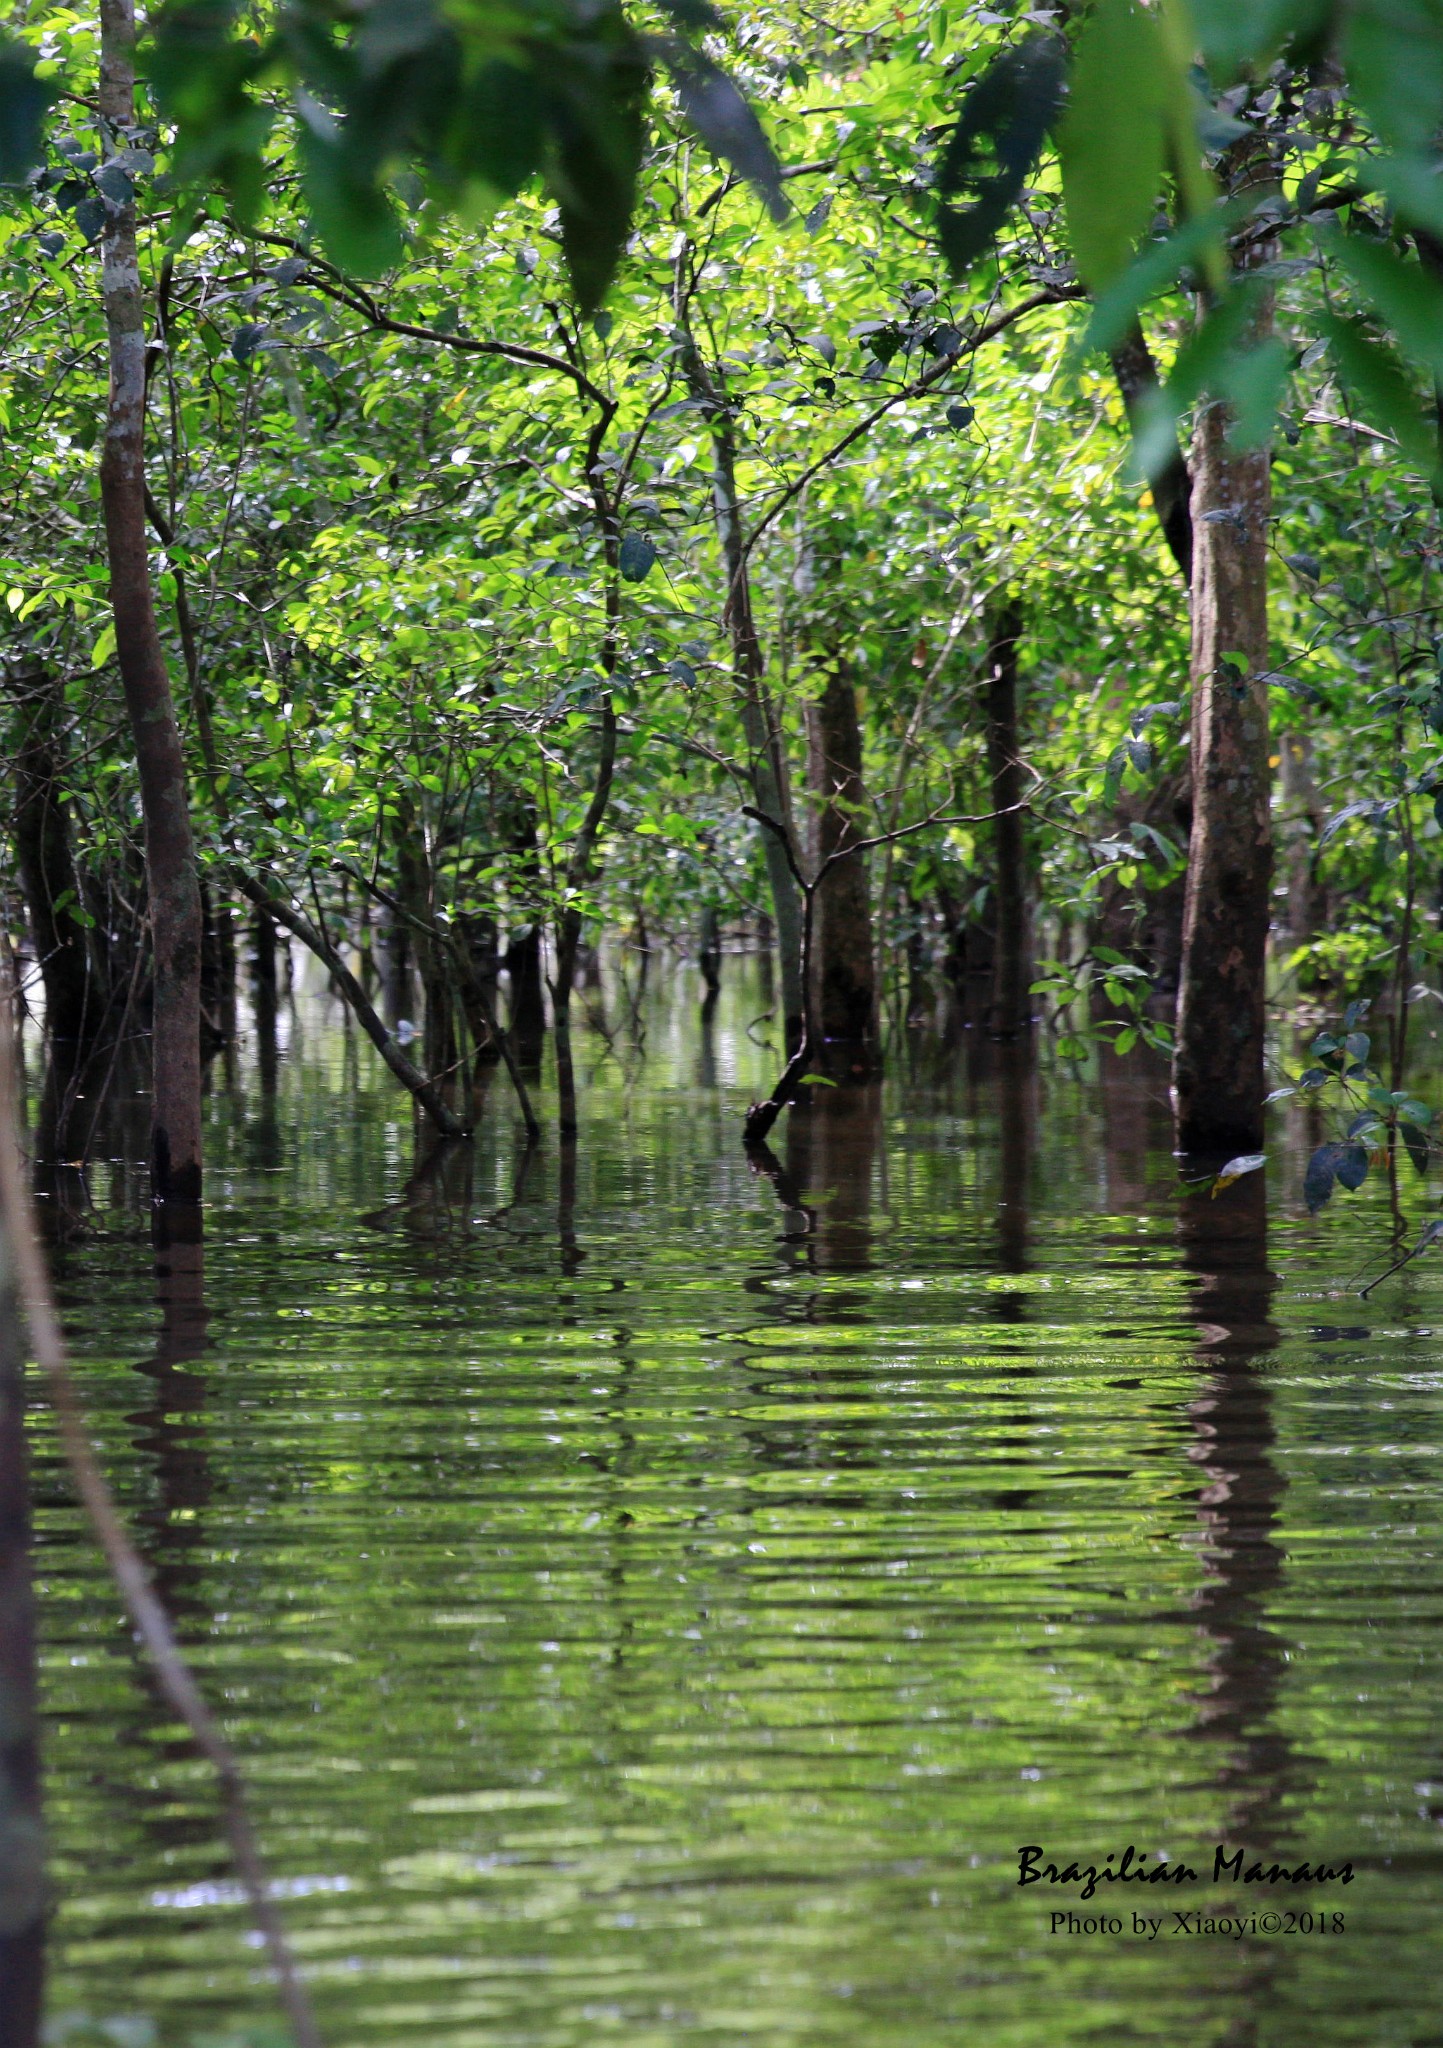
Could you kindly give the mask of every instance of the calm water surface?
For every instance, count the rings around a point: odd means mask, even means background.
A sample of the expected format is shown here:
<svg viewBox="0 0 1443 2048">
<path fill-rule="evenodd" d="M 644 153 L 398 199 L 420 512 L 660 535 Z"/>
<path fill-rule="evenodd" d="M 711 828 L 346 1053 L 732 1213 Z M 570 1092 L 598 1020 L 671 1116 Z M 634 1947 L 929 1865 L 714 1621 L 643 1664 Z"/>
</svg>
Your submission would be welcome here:
<svg viewBox="0 0 1443 2048">
<path fill-rule="evenodd" d="M 1111 2042 L 1437 2044 L 1443 1911 L 1443 1556 L 1439 1552 L 1443 1267 L 1421 1264 L 1362 1303 L 1342 1283 L 1389 1235 L 1381 1187 L 1312 1222 L 1296 1199 L 1307 1128 L 1280 1129 L 1267 1175 L 1214 1202 L 1178 1198 L 1162 1085 L 1152 1068 L 1111 1060 L 1098 1084 L 1024 1072 L 973 1041 L 905 1049 L 882 1090 L 828 1097 L 782 1130 L 775 1176 L 752 1171 L 738 1146 L 739 1113 L 774 1070 L 745 1028 L 763 1002 L 736 972 L 709 1028 L 679 975 L 631 1014 L 613 992 L 604 1040 L 587 1039 L 584 1133 L 572 1161 L 549 1142 L 527 1168 L 500 1080 L 479 1142 L 422 1163 L 394 1085 L 315 996 L 297 1002 L 274 1091 L 242 1054 L 211 1094 L 208 1241 L 157 1274 L 126 1162 L 98 1169 L 91 1231 L 60 1255 L 63 1306 L 111 1474 L 185 1640 L 248 1768 L 265 1843 L 332 2048 L 942 2048 Z M 73 2048 L 249 2048 L 281 2038 L 201 1768 L 150 1692 L 41 1426 L 36 1469 L 53 1873 L 52 2038 Z M 1346 1909 L 1343 1934 L 1133 1939 L 1130 1914 L 1161 1896 L 1120 1887 L 1092 1904 L 1015 1885 L 1019 1844 L 1081 1859 L 1132 1845 L 1210 1868 L 1218 1840 L 1289 1860 L 1352 1858 L 1356 1883 L 1274 1903 Z M 1126 1938 L 1052 1934 L 1053 1908 L 1121 1911 Z M 1233 1910 L 1240 1894 L 1203 1887 L 1173 1903 Z"/>
</svg>

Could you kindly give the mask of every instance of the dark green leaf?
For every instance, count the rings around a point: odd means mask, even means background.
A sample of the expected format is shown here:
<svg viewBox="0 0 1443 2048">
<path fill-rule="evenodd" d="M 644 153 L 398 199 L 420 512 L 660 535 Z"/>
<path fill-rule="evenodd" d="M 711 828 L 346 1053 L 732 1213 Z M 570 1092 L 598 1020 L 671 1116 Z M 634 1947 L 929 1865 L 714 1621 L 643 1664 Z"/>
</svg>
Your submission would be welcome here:
<svg viewBox="0 0 1443 2048">
<path fill-rule="evenodd" d="M 499 59 L 483 65 L 462 95 L 454 160 L 461 171 L 476 176 L 502 195 L 513 196 L 540 166 L 545 140 L 542 97 L 535 71 L 530 67 Z"/>
<path fill-rule="evenodd" d="M 1315 1213 L 1330 1199 L 1341 1158 L 1349 1148 L 1338 1141 L 1322 1144 L 1312 1155 L 1306 1169 L 1303 1186 L 1304 1199 L 1310 1211 Z"/>
<path fill-rule="evenodd" d="M 0 180 L 9 181 L 20 177 L 35 164 L 41 153 L 44 117 L 58 94 L 59 82 L 35 78 L 35 52 L 17 40 L 0 33 Z"/>
<path fill-rule="evenodd" d="M 1363 1184 L 1369 1169 L 1368 1151 L 1362 1143 L 1348 1142 L 1338 1147 L 1339 1156 L 1335 1168 L 1337 1180 L 1348 1191 L 1355 1191 Z"/>
<path fill-rule="evenodd" d="M 621 575 L 626 581 L 637 582 L 643 581 L 657 560 L 657 550 L 647 535 L 633 531 L 624 535 L 620 544 L 618 561 Z"/>
<path fill-rule="evenodd" d="M 1037 36 L 999 56 L 968 93 L 955 128 L 943 152 L 937 173 L 938 229 L 943 253 L 954 276 L 961 276 L 990 247 L 1025 184 L 1062 98 L 1063 66 L 1060 45 L 1051 37 Z"/>
<path fill-rule="evenodd" d="M 1413 1166 L 1420 1176 L 1426 1175 L 1429 1155 L 1429 1140 L 1427 1134 L 1416 1123 L 1404 1121 L 1399 1123 L 1399 1131 Z"/>
<path fill-rule="evenodd" d="M 1415 392 L 1393 356 L 1369 335 L 1360 320 L 1330 315 L 1323 316 L 1334 358 L 1345 379 L 1353 386 L 1374 422 L 1396 436 L 1405 459 L 1425 476 L 1432 477 L 1439 463 L 1435 435 L 1424 419 Z"/>
<path fill-rule="evenodd" d="M 713 151 L 756 189 L 776 222 L 785 221 L 790 210 L 782 187 L 780 166 L 757 117 L 733 81 L 716 64 L 695 49 L 678 46 L 668 63 L 672 81 L 686 118 Z"/>
<path fill-rule="evenodd" d="M 960 431 L 970 425 L 975 417 L 975 408 L 967 403 L 957 402 L 947 406 L 946 415 L 947 424 L 956 431 Z"/>
</svg>

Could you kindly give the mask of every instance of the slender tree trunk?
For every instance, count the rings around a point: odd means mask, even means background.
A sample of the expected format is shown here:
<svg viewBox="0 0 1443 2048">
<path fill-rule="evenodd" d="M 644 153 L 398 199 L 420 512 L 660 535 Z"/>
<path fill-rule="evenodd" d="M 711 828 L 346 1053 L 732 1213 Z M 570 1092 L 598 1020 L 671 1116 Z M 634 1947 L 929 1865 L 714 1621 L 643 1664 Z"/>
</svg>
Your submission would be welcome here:
<svg viewBox="0 0 1443 2048">
<path fill-rule="evenodd" d="M 201 1196 L 200 990 L 202 914 L 182 746 L 155 616 L 147 550 L 144 459 L 146 345 L 134 202 L 106 197 L 101 243 L 103 300 L 109 340 L 110 385 L 101 481 L 117 653 L 135 745 L 145 831 L 147 883 L 154 965 L 152 1147 L 153 1192 L 157 1200 L 194 1206 Z M 122 146 L 134 120 L 134 0 L 101 0 L 100 110 L 112 149 Z"/>
<path fill-rule="evenodd" d="M 418 926 L 434 924 L 435 912 L 433 868 L 424 828 L 408 795 L 398 798 L 395 817 L 398 900 L 418 925 L 411 926 L 411 939 L 421 986 L 423 1067 L 432 1077 L 440 1077 L 452 1070 L 458 1055 L 449 979 L 437 947 Z"/>
<path fill-rule="evenodd" d="M 747 552 L 736 475 L 735 435 L 725 395 L 703 361 L 686 322 L 685 254 L 677 262 L 675 302 L 683 342 L 682 369 L 692 394 L 705 408 L 713 446 L 713 508 L 727 582 L 727 618 L 756 810 L 781 824 L 796 849 L 787 765 L 775 710 L 765 683 L 765 659 L 753 612 Z M 762 827 L 762 846 L 773 910 L 787 1049 L 799 1044 L 803 1029 L 802 944 L 802 901 L 783 842 L 777 833 Z"/>
<path fill-rule="evenodd" d="M 570 1010 L 584 920 L 573 900 L 568 902 L 558 918 L 556 941 L 556 974 L 552 989 L 558 1092 L 558 1123 L 562 1140 L 574 1138 L 577 1128 L 577 1110 L 570 1026 Z M 614 702 L 608 690 L 601 703 L 600 752 L 592 798 L 574 843 L 566 874 L 567 896 L 572 899 L 584 892 L 593 877 L 595 844 L 609 803 L 616 758 L 617 724 Z M 608 675 L 615 660 L 609 645 Z"/>
<path fill-rule="evenodd" d="M 91 961 L 73 849 L 70 817 L 62 795 L 64 767 L 63 701 L 57 677 L 38 664 L 11 678 L 16 701 L 14 841 L 17 869 L 46 998 L 46 1025 L 53 1040 L 66 1041 L 79 1052 L 99 1031 L 106 994 Z"/>
<path fill-rule="evenodd" d="M 1285 847 L 1283 856 L 1287 890 L 1287 933 L 1289 944 L 1295 948 L 1313 943 L 1325 919 L 1324 895 L 1317 875 L 1316 848 L 1326 812 L 1316 778 L 1316 766 L 1311 734 L 1304 729 L 1283 733 L 1278 742 Z"/>
<path fill-rule="evenodd" d="M 703 911 L 698 956 L 698 964 L 708 998 L 713 998 L 719 993 L 721 984 L 721 949 L 719 916 L 715 905 L 710 905 Z"/>
<path fill-rule="evenodd" d="M 30 1552 L 28 1468 L 24 1428 L 24 1349 L 12 1251 L 0 1221 L 0 2041 L 7 2048 L 34 2048 L 39 2043 L 46 1911 L 36 1676 L 36 1640 Z"/>
<path fill-rule="evenodd" d="M 868 873 L 864 854 L 837 860 L 817 884 L 811 949 L 812 1015 L 822 1042 L 812 1050 L 829 1079 L 863 1080 L 875 1074 L 880 1064 L 877 992 Z M 854 683 L 842 660 L 829 662 L 821 694 L 807 709 L 808 779 L 812 807 L 811 840 L 812 874 L 818 874 L 823 863 L 865 835 L 862 739 Z"/>
<path fill-rule="evenodd" d="M 1203 400 L 1194 435 L 1192 682 L 1193 815 L 1185 905 L 1183 954 L 1173 1084 L 1179 1147 L 1203 1154 L 1252 1151 L 1262 1142 L 1264 1093 L 1265 973 L 1272 863 L 1267 665 L 1267 540 L 1270 505 L 1270 464 L 1267 449 L 1235 453 L 1226 444 L 1232 415 L 1220 400 Z"/>
<path fill-rule="evenodd" d="M 1018 657 L 1022 621 L 1019 605 L 1009 598 L 995 615 L 985 666 L 986 736 L 992 807 L 997 814 L 993 826 L 996 946 L 989 1027 L 996 1036 L 1011 1039 L 1025 1034 L 1030 1026 L 1031 956 L 1022 805 L 1025 779 L 1021 758 Z"/>
</svg>

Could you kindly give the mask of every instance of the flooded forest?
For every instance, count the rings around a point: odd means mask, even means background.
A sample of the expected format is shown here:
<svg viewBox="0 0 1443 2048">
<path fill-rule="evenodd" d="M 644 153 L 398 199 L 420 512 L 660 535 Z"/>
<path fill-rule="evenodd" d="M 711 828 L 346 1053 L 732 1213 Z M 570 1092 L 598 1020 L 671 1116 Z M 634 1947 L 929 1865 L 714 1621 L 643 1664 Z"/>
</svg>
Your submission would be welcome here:
<svg viewBox="0 0 1443 2048">
<path fill-rule="evenodd" d="M 1443 789 L 1443 0 L 823 0 L 163 0 L 2 0 L 0 37 L 0 2048 L 1081 2048 L 1100 2039 L 1224 2048 L 1431 2048 L 1443 1911 Z"/>
</svg>

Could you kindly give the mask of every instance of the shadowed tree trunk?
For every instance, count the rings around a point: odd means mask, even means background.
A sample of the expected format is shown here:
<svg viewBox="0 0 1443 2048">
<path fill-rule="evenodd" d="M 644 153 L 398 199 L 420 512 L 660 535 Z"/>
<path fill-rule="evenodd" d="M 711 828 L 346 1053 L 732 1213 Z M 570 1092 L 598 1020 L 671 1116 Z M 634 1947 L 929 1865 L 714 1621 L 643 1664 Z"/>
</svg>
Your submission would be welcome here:
<svg viewBox="0 0 1443 2048">
<path fill-rule="evenodd" d="M 15 801 L 13 832 L 16 866 L 45 995 L 48 1053 L 37 1131 L 37 1164 L 73 1160 L 85 1150 L 90 1119 L 81 1108 L 88 1060 L 104 1025 L 107 994 L 82 917 L 81 883 L 74 858 L 70 815 L 62 793 L 65 773 L 64 702 L 59 680 L 38 661 L 9 676 L 15 703 L 14 743 Z"/>
<path fill-rule="evenodd" d="M 152 1042 L 152 1166 L 156 1200 L 198 1206 L 201 1194 L 200 992 L 202 913 L 182 746 L 155 616 L 147 550 L 143 437 L 146 383 L 146 341 L 133 200 L 107 197 L 101 238 L 103 303 L 108 333 L 110 380 L 101 485 L 118 659 L 135 747 L 145 831 L 146 867 L 154 968 Z M 134 122 L 134 0 L 102 0 L 99 107 L 115 147 L 123 147 Z"/>
<path fill-rule="evenodd" d="M 64 772 L 63 699 L 57 678 L 39 664 L 11 678 L 16 703 L 14 844 L 18 874 L 46 999 L 46 1025 L 52 1039 L 65 1041 L 78 1050 L 90 1042 L 99 1028 L 104 1007 L 104 989 L 93 969 L 81 907 L 80 884 L 74 860 L 70 817 L 62 795 Z"/>
<path fill-rule="evenodd" d="M 874 1075 L 879 1066 L 878 1007 L 868 874 L 865 854 L 838 860 L 817 885 L 811 946 L 812 1016 L 822 1044 L 814 1049 L 828 1078 L 858 1080 Z M 812 873 L 818 873 L 823 863 L 865 836 L 862 740 L 854 683 L 841 658 L 828 662 L 820 696 L 807 707 L 808 779 L 811 806 Z"/>
<path fill-rule="evenodd" d="M 1317 873 L 1316 854 L 1326 810 L 1317 783 L 1311 734 L 1304 730 L 1283 733 L 1278 741 L 1284 839 L 1283 862 L 1287 893 L 1286 921 L 1288 942 L 1293 949 L 1310 944 L 1317 938 L 1325 919 L 1324 892 Z"/>
<path fill-rule="evenodd" d="M 1030 941 L 1022 806 L 1025 778 L 1021 757 L 1018 661 L 1017 649 L 1022 628 L 1021 609 L 1015 600 L 1007 599 L 995 613 L 985 664 L 986 739 L 992 807 L 997 814 L 993 826 L 996 946 L 990 1028 L 998 1037 L 1015 1038 L 1030 1029 Z"/>
<path fill-rule="evenodd" d="M 19 1306 L 13 1283 L 14 1264 L 0 1223 L 0 2043 L 5 2048 L 36 2048 L 40 2035 L 45 1899 L 36 1677 L 35 1621 L 30 1559 L 28 1474 L 24 1428 L 24 1359 Z"/>
<path fill-rule="evenodd" d="M 1269 456 L 1266 449 L 1235 453 L 1226 445 L 1231 411 L 1210 398 L 1199 409 L 1194 441 L 1192 680 L 1193 815 L 1185 905 L 1183 955 L 1173 1081 L 1179 1148 L 1200 1153 L 1244 1152 L 1260 1144 L 1263 1130 L 1265 969 L 1272 862 L 1267 664 L 1267 534 L 1270 503 Z"/>
</svg>

